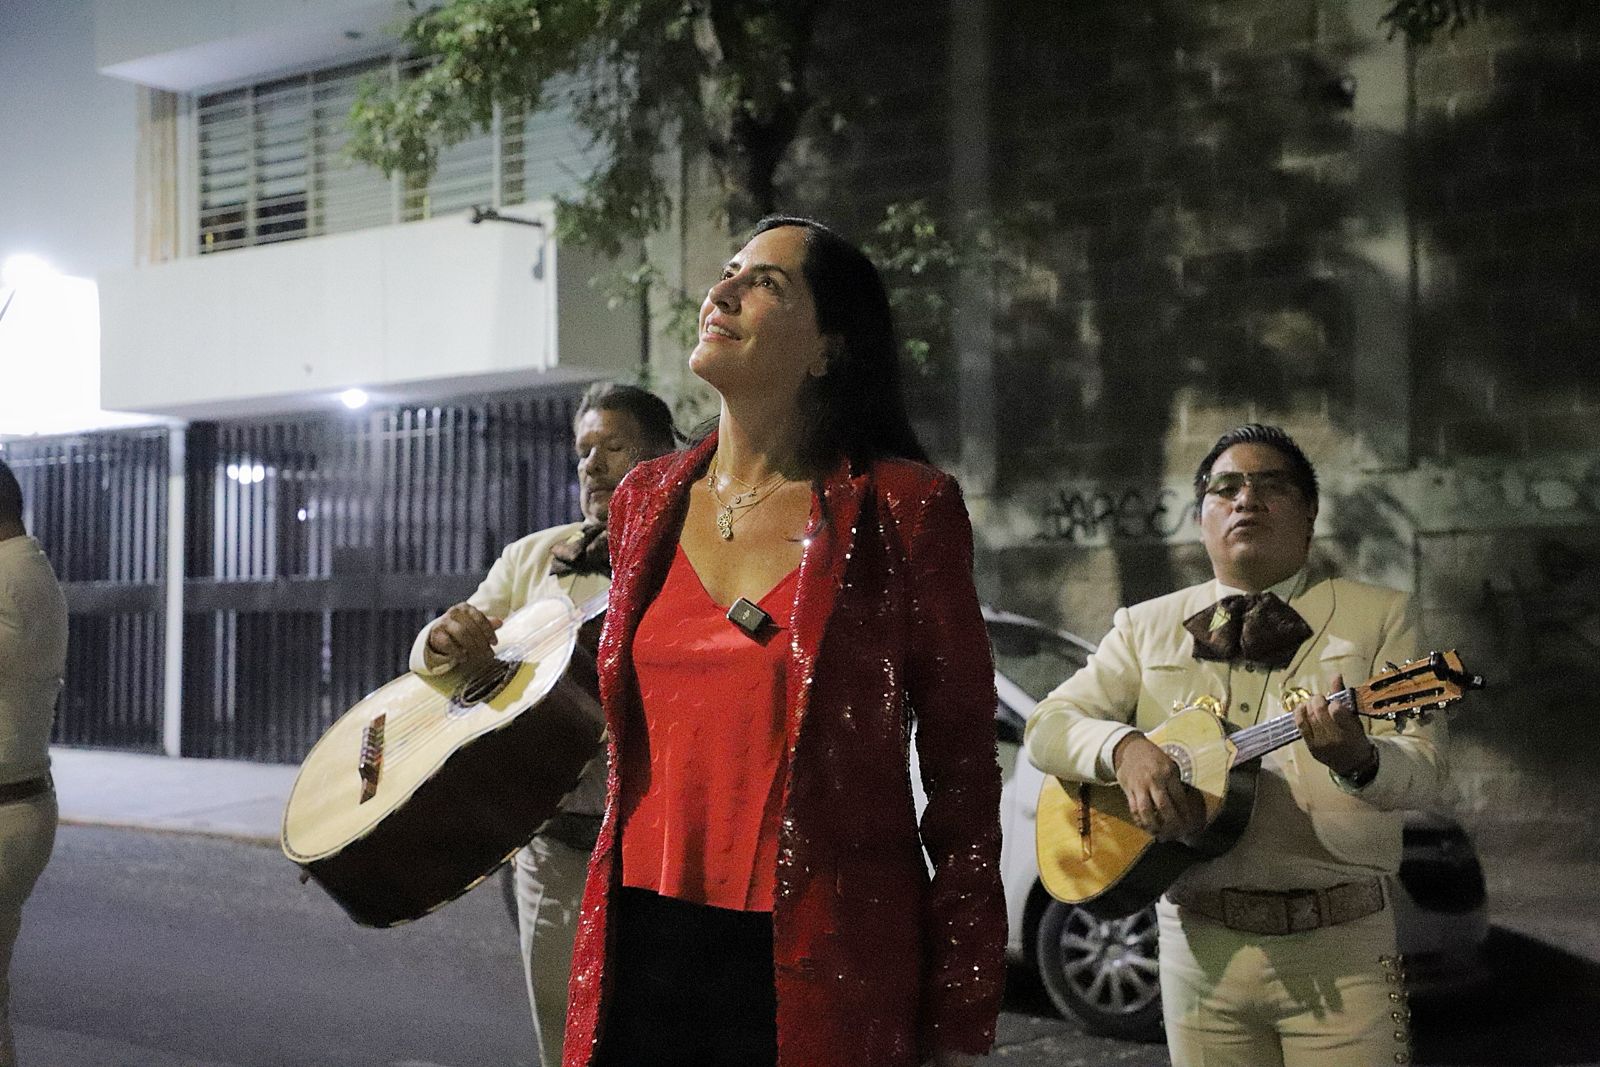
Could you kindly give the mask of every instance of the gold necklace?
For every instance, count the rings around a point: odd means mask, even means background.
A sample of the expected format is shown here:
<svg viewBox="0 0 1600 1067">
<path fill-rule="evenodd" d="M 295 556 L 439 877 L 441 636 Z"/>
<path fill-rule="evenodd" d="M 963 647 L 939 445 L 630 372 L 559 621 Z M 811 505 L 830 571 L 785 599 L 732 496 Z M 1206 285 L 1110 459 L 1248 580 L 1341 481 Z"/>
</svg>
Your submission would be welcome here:
<svg viewBox="0 0 1600 1067">
<path fill-rule="evenodd" d="M 716 484 L 719 457 L 714 456 L 706 483 L 719 509 L 714 522 L 720 537 L 725 541 L 732 541 L 735 524 L 746 512 L 770 496 L 781 483 L 782 473 L 777 471 L 753 486 L 731 474 L 729 478 L 749 487 L 745 492 L 738 494 L 726 501 L 721 496 Z"/>
</svg>

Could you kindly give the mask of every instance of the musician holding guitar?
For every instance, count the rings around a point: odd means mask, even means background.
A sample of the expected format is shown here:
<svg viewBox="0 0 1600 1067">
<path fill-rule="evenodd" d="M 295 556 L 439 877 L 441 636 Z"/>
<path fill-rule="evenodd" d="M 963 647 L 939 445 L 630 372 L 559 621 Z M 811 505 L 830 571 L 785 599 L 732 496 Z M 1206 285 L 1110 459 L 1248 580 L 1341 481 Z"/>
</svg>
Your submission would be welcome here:
<svg viewBox="0 0 1600 1067">
<path fill-rule="evenodd" d="M 507 615 L 542 597 L 562 594 L 580 604 L 609 587 L 610 569 L 605 531 L 611 493 L 636 462 L 670 452 L 676 447 L 672 416 L 665 403 L 653 394 L 633 386 L 598 383 L 584 394 L 574 421 L 582 520 L 531 534 L 509 544 L 474 594 L 423 629 L 412 648 L 411 669 L 435 676 L 457 667 L 471 669 L 493 662 L 496 629 Z M 602 750 L 589 762 L 577 786 L 514 861 L 520 947 L 542 1066 L 560 1065 L 573 939 L 588 862 L 605 804 L 606 764 Z"/>
<path fill-rule="evenodd" d="M 1306 565 L 1318 504 L 1316 472 L 1294 441 L 1279 428 L 1252 424 L 1224 433 L 1200 465 L 1195 478 L 1199 526 L 1215 579 L 1116 612 L 1113 629 L 1084 668 L 1049 695 L 1029 719 L 1026 746 L 1033 763 L 1088 799 L 1095 783 L 1120 786 L 1115 805 L 1156 857 L 1107 892 L 1130 911 L 1176 875 L 1160 904 L 1160 971 L 1167 1039 L 1174 1065 L 1339 1067 L 1409 1062 L 1408 1014 L 1388 892 L 1401 853 L 1401 810 L 1436 804 L 1446 780 L 1442 725 L 1407 722 L 1403 729 L 1368 716 L 1373 698 L 1342 689 L 1417 656 L 1414 614 L 1405 593 L 1315 573 Z M 1264 744 L 1251 795 L 1226 797 L 1202 782 L 1205 760 L 1178 743 L 1160 744 L 1162 725 L 1188 718 L 1220 726 L 1219 737 L 1244 727 L 1283 735 Z M 1071 845 L 1051 845 L 1040 807 L 1040 856 L 1080 872 L 1094 870 L 1113 846 L 1117 820 L 1100 816 L 1089 802 L 1060 831 Z M 1142 897 L 1139 876 L 1156 880 Z M 1229 743 L 1212 746 L 1238 758 Z"/>
</svg>

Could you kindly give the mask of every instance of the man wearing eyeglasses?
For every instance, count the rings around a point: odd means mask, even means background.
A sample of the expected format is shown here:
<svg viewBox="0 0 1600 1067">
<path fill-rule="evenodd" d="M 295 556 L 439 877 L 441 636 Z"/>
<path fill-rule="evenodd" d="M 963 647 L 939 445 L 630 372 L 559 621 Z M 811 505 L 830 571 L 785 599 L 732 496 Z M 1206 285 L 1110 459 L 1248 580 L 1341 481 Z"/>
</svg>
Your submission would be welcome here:
<svg viewBox="0 0 1600 1067">
<path fill-rule="evenodd" d="M 1186 870 L 1160 901 L 1160 972 L 1167 1039 L 1174 1067 L 1357 1067 L 1410 1062 L 1408 1013 L 1388 894 L 1401 854 L 1401 811 L 1438 802 L 1446 773 L 1440 725 L 1395 727 L 1360 716 L 1335 692 L 1418 655 L 1414 614 L 1406 594 L 1321 573 L 1306 564 L 1319 503 L 1315 471 L 1297 444 L 1278 427 L 1250 424 L 1221 435 L 1194 476 L 1200 534 L 1214 573 L 1212 580 L 1116 612 L 1113 627 L 1087 665 L 1043 700 L 1028 721 L 1026 748 L 1035 766 L 1066 781 L 1121 785 L 1135 823 L 1160 840 L 1184 839 L 1206 824 L 1200 794 L 1183 782 L 1174 759 L 1144 736 L 1177 710 L 1205 706 L 1241 728 L 1285 714 L 1285 697 L 1296 689 L 1315 694 L 1292 708 L 1303 739 L 1263 757 L 1251 819 L 1232 850 Z"/>
</svg>

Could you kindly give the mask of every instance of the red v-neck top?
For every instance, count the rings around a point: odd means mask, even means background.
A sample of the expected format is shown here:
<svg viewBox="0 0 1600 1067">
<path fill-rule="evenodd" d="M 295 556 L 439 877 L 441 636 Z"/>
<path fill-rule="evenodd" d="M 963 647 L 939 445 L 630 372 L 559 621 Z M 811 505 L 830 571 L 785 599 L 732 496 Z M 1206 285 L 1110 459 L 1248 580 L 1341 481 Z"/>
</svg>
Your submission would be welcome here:
<svg viewBox="0 0 1600 1067">
<path fill-rule="evenodd" d="M 643 711 L 644 739 L 625 748 L 620 783 L 622 884 L 697 903 L 746 911 L 772 911 L 785 769 L 786 673 L 798 567 L 758 601 L 773 620 L 754 638 L 726 618 L 726 608 L 713 602 L 680 545 L 658 595 L 643 614 L 634 638 L 633 657 Z"/>
</svg>

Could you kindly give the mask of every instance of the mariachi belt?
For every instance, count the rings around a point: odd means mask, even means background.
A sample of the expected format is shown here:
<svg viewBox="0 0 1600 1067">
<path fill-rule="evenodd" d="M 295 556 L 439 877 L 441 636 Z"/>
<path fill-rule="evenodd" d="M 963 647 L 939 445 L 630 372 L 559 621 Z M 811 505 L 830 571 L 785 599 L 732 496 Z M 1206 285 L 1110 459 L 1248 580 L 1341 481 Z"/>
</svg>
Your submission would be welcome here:
<svg viewBox="0 0 1600 1067">
<path fill-rule="evenodd" d="M 53 784 L 50 775 L 38 777 L 0 785 L 0 804 L 7 804 L 33 798 L 50 790 Z"/>
<path fill-rule="evenodd" d="M 1180 908 L 1205 917 L 1236 931 L 1268 935 L 1283 935 L 1334 926 L 1360 919 L 1382 910 L 1386 903 L 1381 880 L 1373 878 L 1316 889 L 1280 891 L 1245 889 L 1171 891 L 1167 897 Z"/>
</svg>

